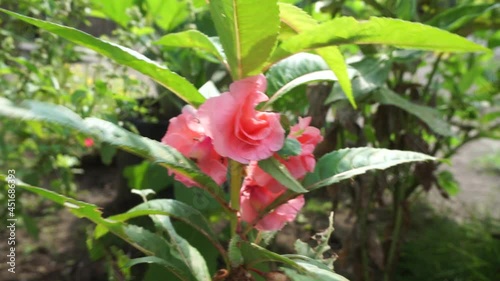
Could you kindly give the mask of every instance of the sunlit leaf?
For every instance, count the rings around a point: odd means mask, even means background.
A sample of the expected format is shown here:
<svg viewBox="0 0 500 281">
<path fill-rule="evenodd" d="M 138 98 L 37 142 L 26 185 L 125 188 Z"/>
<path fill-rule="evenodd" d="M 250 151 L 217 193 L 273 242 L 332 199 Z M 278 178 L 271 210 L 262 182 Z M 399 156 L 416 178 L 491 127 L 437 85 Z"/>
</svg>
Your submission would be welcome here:
<svg viewBox="0 0 500 281">
<path fill-rule="evenodd" d="M 256 0 L 211 0 L 209 5 L 213 21 L 226 55 L 234 81 L 245 77 L 256 75 L 262 72 L 262 68 L 275 45 L 279 30 L 279 12 L 276 0 L 268 0 L 264 1 Z"/>
<path fill-rule="evenodd" d="M 346 96 L 353 106 L 356 107 L 355 101 L 353 96 L 351 84 L 346 63 L 344 58 L 338 47 L 332 46 L 333 47 L 328 47 L 316 49 L 316 53 L 322 57 L 338 79 L 339 83 L 346 95 Z M 280 20 L 285 24 L 298 33 L 306 32 L 308 30 L 318 25 L 318 23 L 310 16 L 301 9 L 293 5 L 284 3 L 279 3 L 280 15 Z"/>
<path fill-rule="evenodd" d="M 435 158 L 424 154 L 410 151 L 406 151 L 382 149 L 365 147 L 361 148 L 350 148 L 334 151 L 325 155 L 318 160 L 314 172 L 307 175 L 303 182 L 304 186 L 309 190 L 313 190 L 323 186 L 326 186 L 364 173 L 370 170 L 379 169 L 385 169 L 397 165 L 405 163 L 423 161 L 435 160 Z"/>
<path fill-rule="evenodd" d="M 437 28 L 418 23 L 404 21 L 398 19 L 371 17 L 369 20 L 359 21 L 351 17 L 338 17 L 310 29 L 305 33 L 301 33 L 286 40 L 280 44 L 269 61 L 276 61 L 296 53 L 304 51 L 323 47 L 346 44 L 378 44 L 389 45 L 402 48 L 428 50 L 448 52 L 461 52 L 488 51 L 488 49 L 459 36 Z"/>
<path fill-rule="evenodd" d="M 167 34 L 154 43 L 168 47 L 187 48 L 192 48 L 201 50 L 206 52 L 212 55 L 217 58 L 220 62 L 225 63 L 225 56 L 219 42 L 215 40 L 210 38 L 204 34 L 196 30 L 188 30 L 183 32 Z"/>
</svg>

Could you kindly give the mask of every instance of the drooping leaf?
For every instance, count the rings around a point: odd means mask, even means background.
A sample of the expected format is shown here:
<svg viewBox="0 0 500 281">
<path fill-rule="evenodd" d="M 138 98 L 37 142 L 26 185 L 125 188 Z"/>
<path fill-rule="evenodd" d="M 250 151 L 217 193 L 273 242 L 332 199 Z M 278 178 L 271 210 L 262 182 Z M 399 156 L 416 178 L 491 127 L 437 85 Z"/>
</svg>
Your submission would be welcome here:
<svg viewBox="0 0 500 281">
<path fill-rule="evenodd" d="M 249 268 L 259 263 L 272 261 L 281 263 L 296 270 L 300 272 L 305 272 L 304 268 L 292 260 L 279 254 L 275 253 L 264 248 L 256 244 L 245 241 L 239 241 L 238 243 L 244 260 L 244 264 Z"/>
<path fill-rule="evenodd" d="M 211 0 L 209 5 L 213 21 L 226 55 L 229 66 L 234 80 L 238 80 L 243 78 L 261 73 L 263 66 L 275 45 L 279 30 L 279 12 L 276 0 L 268 0 L 264 1 L 254 0 Z"/>
<path fill-rule="evenodd" d="M 374 95 L 374 99 L 382 104 L 388 105 L 392 105 L 400 108 L 413 115 L 422 121 L 433 131 L 438 134 L 445 136 L 452 136 L 453 134 L 450 124 L 446 122 L 438 111 L 430 107 L 421 105 L 415 104 L 398 95 L 398 94 L 387 88 L 383 87 L 378 90 Z"/>
<path fill-rule="evenodd" d="M 320 158 L 316 165 L 314 172 L 306 175 L 303 183 L 307 190 L 313 190 L 323 186 L 326 186 L 364 173 L 369 170 L 378 169 L 385 169 L 400 164 L 412 162 L 435 160 L 435 158 L 424 154 L 410 151 L 391 150 L 366 147 L 360 148 L 350 148 L 338 150 L 327 154 Z"/>
<path fill-rule="evenodd" d="M 214 245 L 220 247 L 220 245 L 214 233 L 205 217 L 199 211 L 188 205 L 179 201 L 171 199 L 154 199 L 136 206 L 125 213 L 110 217 L 110 219 L 117 221 L 125 221 L 137 217 L 147 215 L 159 215 L 173 217 L 189 225 L 209 239 Z"/>
<path fill-rule="evenodd" d="M 156 215 L 151 215 L 152 218 L 156 225 L 160 227 L 166 231 L 170 237 L 170 243 L 172 248 L 176 249 L 179 257 L 187 266 L 198 281 L 210 281 L 211 277 L 205 260 L 198 250 L 194 246 L 190 245 L 188 241 L 179 235 L 177 233 L 171 222 L 170 217 L 166 216 Z"/>
<path fill-rule="evenodd" d="M 445 10 L 426 22 L 426 24 L 434 26 L 451 31 L 455 31 L 489 11 L 496 9 L 500 9 L 500 3 L 494 4 L 471 4 L 461 5 Z"/>
<path fill-rule="evenodd" d="M 137 135 L 122 128 L 117 125 L 107 121 L 95 118 L 87 118 L 83 121 L 80 117 L 70 110 L 61 106 L 57 106 L 46 103 L 34 101 L 24 101 L 18 105 L 13 103 L 6 99 L 0 97 L 0 115 L 12 118 L 28 120 L 38 120 L 58 124 L 93 136 L 93 138 L 152 161 L 162 166 L 173 169 L 193 180 L 198 183 L 206 190 L 223 206 L 227 206 L 223 197 L 224 191 L 208 176 L 201 172 L 195 164 L 173 148 L 154 140 Z"/>
<path fill-rule="evenodd" d="M 488 49 L 459 36 L 437 28 L 418 23 L 409 22 L 397 19 L 372 17 L 365 21 L 359 21 L 351 17 L 338 17 L 310 29 L 305 33 L 301 33 L 286 40 L 280 44 L 271 57 L 270 61 L 276 61 L 299 52 L 324 47 L 345 44 L 378 44 L 389 45 L 402 48 L 428 50 L 448 52 L 461 52 L 488 51 Z"/>
<path fill-rule="evenodd" d="M 281 61 L 270 68 L 266 75 L 268 82 L 269 80 L 268 93 L 273 95 L 263 106 L 264 109 L 269 106 L 285 94 L 289 92 L 293 89 L 303 84 L 319 81 L 337 81 L 338 79 L 321 57 L 317 55 L 306 53 L 299 53 Z M 352 75 L 355 72 L 351 71 Z"/>
<path fill-rule="evenodd" d="M 72 42 L 93 50 L 100 54 L 109 58 L 120 64 L 130 67 L 148 76 L 174 93 L 182 99 L 195 106 L 198 106 L 204 102 L 204 98 L 191 83 L 184 78 L 171 71 L 166 67 L 159 64 L 132 49 L 99 39 L 76 29 L 25 16 L 0 8 L 0 11 L 8 14 L 16 18 L 60 36 Z"/>
<path fill-rule="evenodd" d="M 146 0 L 145 3 L 147 6 L 147 15 L 151 16 L 156 24 L 158 26 L 165 31 L 170 31 L 174 29 L 184 22 L 188 18 L 189 14 L 188 5 L 188 1 L 184 0 Z"/>
<path fill-rule="evenodd" d="M 356 100 L 362 100 L 367 97 L 376 90 L 384 86 L 390 73 L 392 66 L 392 61 L 387 55 L 383 55 L 379 56 L 370 56 L 364 57 L 357 61 L 349 63 L 353 73 L 352 86 L 354 90 L 354 96 Z M 334 85 L 331 94 L 324 103 L 326 104 L 347 99 L 342 89 L 338 85 Z"/>
<path fill-rule="evenodd" d="M 132 260 L 126 266 L 132 266 L 136 264 L 147 262 L 153 262 L 163 266 L 181 280 L 196 280 L 203 281 L 194 277 L 189 267 L 180 259 L 179 254 L 176 250 L 176 248 L 171 247 L 170 243 L 160 236 L 145 229 L 144 228 L 132 225 L 127 225 L 125 228 L 125 232 L 130 239 L 152 253 L 151 257 L 146 257 L 138 259 Z"/>
<path fill-rule="evenodd" d="M 306 270 L 306 273 L 301 273 L 294 270 L 293 269 L 283 268 L 282 269 L 288 277 L 290 277 L 292 281 L 349 281 L 346 278 L 328 269 L 323 267 L 313 260 L 309 259 L 305 259 L 303 260 L 294 260 L 295 262 Z"/>
<path fill-rule="evenodd" d="M 290 190 L 299 193 L 303 193 L 308 192 L 290 173 L 285 166 L 273 157 L 269 158 L 258 162 L 259 167 L 267 173 L 272 176 L 280 183 Z"/>
<path fill-rule="evenodd" d="M 267 93 L 270 95 L 274 94 L 287 84 L 296 79 L 307 74 L 322 71 L 329 70 L 328 66 L 320 56 L 307 53 L 299 53 L 285 59 L 274 65 L 267 71 L 266 76 L 268 83 Z M 333 73 L 331 77 L 334 77 Z"/>
<path fill-rule="evenodd" d="M 221 197 L 223 193 L 222 189 L 208 176 L 201 172 L 196 165 L 173 148 L 154 140 L 137 135 L 126 130 L 112 123 L 96 118 L 86 118 L 85 123 L 89 129 L 93 130 L 98 138 L 103 141 L 118 147 L 129 152 L 153 161 L 157 164 L 173 169 L 192 179 L 203 187 L 221 203 L 225 203 L 224 199 Z"/>
<path fill-rule="evenodd" d="M 353 106 L 357 107 L 353 96 L 351 83 L 349 77 L 347 65 L 343 56 L 338 47 L 333 46 L 331 47 L 320 48 L 316 50 L 316 53 L 322 57 L 338 79 L 339 83 L 346 95 L 346 96 Z M 284 3 L 279 3 L 280 15 L 280 20 L 285 24 L 298 33 L 306 32 L 309 29 L 313 28 L 319 24 L 310 16 L 301 9 L 293 5 Z M 276 61 L 272 61 L 273 64 Z"/>
<path fill-rule="evenodd" d="M 225 63 L 225 57 L 222 49 L 220 45 L 217 41 L 210 38 L 204 34 L 199 31 L 195 30 L 188 30 L 183 32 L 167 34 L 155 42 L 155 44 L 161 45 L 169 47 L 186 48 L 192 48 L 201 50 L 206 52 L 212 55 L 217 58 L 220 62 Z"/>
<path fill-rule="evenodd" d="M 175 255 L 175 253 L 171 253 L 167 242 L 159 236 L 139 227 L 125 224 L 121 222 L 113 220 L 109 218 L 103 218 L 101 213 L 95 205 L 73 199 L 45 189 L 32 186 L 17 180 L 16 187 L 24 189 L 28 191 L 39 195 L 55 203 L 65 207 L 76 216 L 80 218 L 84 218 L 88 219 L 97 225 L 111 232 L 124 240 L 145 254 L 150 255 L 156 255 L 157 259 L 161 259 L 164 266 L 179 277 L 179 280 L 185 281 L 195 280 L 186 268 L 187 268 Z M 0 174 L 0 181 L 7 181 L 7 177 Z"/>
</svg>

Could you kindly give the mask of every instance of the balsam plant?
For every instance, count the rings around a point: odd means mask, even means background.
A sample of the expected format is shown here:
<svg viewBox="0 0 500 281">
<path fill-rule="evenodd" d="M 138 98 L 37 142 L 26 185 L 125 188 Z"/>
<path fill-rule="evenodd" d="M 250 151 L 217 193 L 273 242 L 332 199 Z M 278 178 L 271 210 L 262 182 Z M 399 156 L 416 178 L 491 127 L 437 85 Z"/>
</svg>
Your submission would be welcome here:
<svg viewBox="0 0 500 281">
<path fill-rule="evenodd" d="M 375 169 L 385 169 L 402 163 L 436 160 L 430 156 L 416 152 L 380 149 L 370 147 L 346 148 L 328 153 L 316 160 L 312 151 L 323 139 L 320 130 L 311 126 L 309 117 L 292 116 L 273 112 L 273 103 L 299 85 L 319 81 L 337 81 L 352 105 L 356 109 L 351 83 L 352 76 L 338 46 L 345 44 L 384 44 L 401 48 L 455 52 L 487 51 L 484 47 L 441 29 L 396 19 L 373 17 L 362 22 L 350 17 L 339 17 L 320 23 L 295 6 L 272 0 L 213 0 L 207 3 L 218 37 L 210 37 L 194 29 L 167 34 L 155 43 L 169 47 L 197 49 L 202 57 L 217 60 L 227 69 L 233 80 L 228 91 L 221 94 L 212 87 L 197 88 L 186 79 L 132 49 L 99 39 L 76 29 L 29 17 L 2 9 L 0 11 L 93 50 L 122 65 L 130 67 L 150 77 L 187 103 L 179 117 L 173 117 L 161 143 L 130 132 L 113 123 L 93 117 L 83 118 L 65 107 L 32 100 L 17 103 L 4 98 L 0 98 L 0 115 L 10 118 L 57 124 L 86 135 L 98 141 L 138 155 L 166 168 L 179 181 L 192 188 L 204 190 L 221 208 L 222 215 L 230 222 L 228 228 L 231 241 L 223 241 L 204 215 L 196 207 L 173 199 L 147 199 L 146 194 L 142 194 L 145 202 L 124 213 L 104 218 L 97 206 L 76 200 L 48 190 L 19 182 L 18 186 L 66 207 L 77 216 L 87 218 L 96 224 L 93 239 L 97 240 L 110 232 L 123 239 L 146 256 L 128 261 L 128 267 L 143 263 L 159 265 L 165 271 L 160 278 L 168 280 L 346 280 L 333 271 L 333 258 L 325 258 L 332 226 L 319 235 L 318 246 L 311 247 L 300 241 L 295 243 L 296 255 L 281 255 L 265 249 L 267 237 L 294 219 L 304 204 L 304 194 Z M 185 223 L 213 245 L 222 261 L 215 272 L 210 272 L 203 254 L 178 233 L 172 219 Z M 155 232 L 132 223 L 132 219 L 148 215 L 156 227 Z M 317 71 L 316 64 L 326 65 L 325 70 Z"/>
</svg>

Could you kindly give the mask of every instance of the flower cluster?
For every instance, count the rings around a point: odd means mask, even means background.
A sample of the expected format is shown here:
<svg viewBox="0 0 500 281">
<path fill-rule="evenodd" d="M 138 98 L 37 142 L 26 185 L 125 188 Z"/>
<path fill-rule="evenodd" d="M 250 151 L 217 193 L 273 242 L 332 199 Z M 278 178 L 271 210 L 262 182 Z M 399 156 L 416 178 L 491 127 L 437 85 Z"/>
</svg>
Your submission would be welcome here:
<svg viewBox="0 0 500 281">
<path fill-rule="evenodd" d="M 287 189 L 270 175 L 258 167 L 257 162 L 270 157 L 274 157 L 287 167 L 293 177 L 301 180 L 307 172 L 313 171 L 316 163 L 313 154 L 314 147 L 323 140 L 318 129 L 310 126 L 310 118 L 299 118 L 299 123 L 291 127 L 289 135 L 285 137 L 285 131 L 281 125 L 279 113 L 256 111 L 256 105 L 269 99 L 264 93 L 266 86 L 265 76 L 259 75 L 237 81 L 231 84 L 229 90 L 219 96 L 208 99 L 198 110 L 188 105 L 184 107 L 180 115 L 171 119 L 169 128 L 163 138 L 162 142 L 176 149 L 185 156 L 193 160 L 203 172 L 210 176 L 217 184 L 225 183 L 228 164 L 228 158 L 247 165 L 245 170 L 246 174 L 241 191 L 240 201 L 241 205 L 240 214 L 240 220 L 250 223 L 256 223 L 256 228 L 260 230 L 280 230 L 285 223 L 293 220 L 304 204 L 303 195 L 293 199 L 278 207 L 261 219 L 258 215 Z M 297 140 L 301 145 L 301 151 L 299 155 L 286 157 L 279 156 L 276 152 L 283 147 L 286 137 Z M 187 186 L 199 186 L 196 182 L 174 171 L 169 171 L 175 175 L 175 179 L 183 183 Z"/>
</svg>

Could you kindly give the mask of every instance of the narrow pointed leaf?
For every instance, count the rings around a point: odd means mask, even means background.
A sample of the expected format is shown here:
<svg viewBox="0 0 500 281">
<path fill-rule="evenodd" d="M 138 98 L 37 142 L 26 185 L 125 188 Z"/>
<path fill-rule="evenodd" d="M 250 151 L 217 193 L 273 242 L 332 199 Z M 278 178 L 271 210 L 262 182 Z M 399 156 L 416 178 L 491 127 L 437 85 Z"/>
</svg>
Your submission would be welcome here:
<svg viewBox="0 0 500 281">
<path fill-rule="evenodd" d="M 426 106 L 415 104 L 398 95 L 398 94 L 386 88 L 382 88 L 373 95 L 376 101 L 382 104 L 391 105 L 398 107 L 413 115 L 419 119 L 427 125 L 433 131 L 438 134 L 445 136 L 452 136 L 453 134 L 451 129 L 451 125 L 444 120 L 440 113 L 436 109 Z"/>
<path fill-rule="evenodd" d="M 457 30 L 472 21 L 489 11 L 493 10 L 498 9 L 500 10 L 500 2 L 495 4 L 471 4 L 461 5 L 448 9 L 445 11 L 440 13 L 425 23 L 427 24 L 451 31 Z"/>
<path fill-rule="evenodd" d="M 488 49 L 459 36 L 437 28 L 418 23 L 410 22 L 397 19 L 372 17 L 368 20 L 364 21 L 359 21 L 351 17 L 338 17 L 310 29 L 305 33 L 301 33 L 282 42 L 269 61 L 276 61 L 296 53 L 313 49 L 344 44 L 378 44 L 389 45 L 402 48 L 428 50 L 448 52 L 461 52 L 488 51 Z"/>
<path fill-rule="evenodd" d="M 146 262 L 153 262 L 161 265 L 181 280 L 192 281 L 190 280 L 204 281 L 207 279 L 199 279 L 195 278 L 187 264 L 180 258 L 179 253 L 175 247 L 174 247 L 163 238 L 157 234 L 151 232 L 144 228 L 133 225 L 127 225 L 124 229 L 127 236 L 136 243 L 152 253 L 152 257 L 142 259 L 129 262 L 128 267 L 139 263 L 139 261 Z"/>
<path fill-rule="evenodd" d="M 8 14 L 16 18 L 38 27 L 62 37 L 72 42 L 93 50 L 100 54 L 109 58 L 120 64 L 130 67 L 148 76 L 174 93 L 182 99 L 195 106 L 199 106 L 204 102 L 204 98 L 191 83 L 181 76 L 171 71 L 166 67 L 159 64 L 132 49 L 99 39 L 79 30 L 61 25 L 29 17 L 0 8 L 0 11 Z"/>
<path fill-rule="evenodd" d="M 205 217 L 199 211 L 188 205 L 179 201 L 171 199 L 156 199 L 141 204 L 131 209 L 126 213 L 110 217 L 110 219 L 117 221 L 124 221 L 135 217 L 147 215 L 157 215 L 173 217 L 189 225 L 202 234 L 223 254 L 225 253 L 222 247 L 216 238 L 216 236 Z"/>
<path fill-rule="evenodd" d="M 258 162 L 259 167 L 267 173 L 272 176 L 280 183 L 290 190 L 296 193 L 304 193 L 308 192 L 290 173 L 285 166 L 286 165 L 281 164 L 278 160 L 273 157 L 269 158 Z"/>
<path fill-rule="evenodd" d="M 152 218 L 155 224 L 167 232 L 170 237 L 170 242 L 171 246 L 176 250 L 180 259 L 186 264 L 190 271 L 198 281 L 208 281 L 212 280 L 205 260 L 198 250 L 194 247 L 190 245 L 188 241 L 177 234 L 173 225 L 168 216 L 153 215 Z"/>
<path fill-rule="evenodd" d="M 16 187 L 23 189 L 41 196 L 55 203 L 65 207 L 77 217 L 89 219 L 99 227 L 103 228 L 111 232 L 136 248 L 146 255 L 156 255 L 156 260 L 161 262 L 166 268 L 177 276 L 180 280 L 187 281 L 196 280 L 190 273 L 186 266 L 178 259 L 175 252 L 171 252 L 168 243 L 162 238 L 140 227 L 125 224 L 122 222 L 113 220 L 109 218 L 103 218 L 101 212 L 97 206 L 58 194 L 58 193 L 38 187 L 31 186 L 17 180 Z M 7 182 L 8 178 L 4 175 L 0 175 L 0 181 Z"/>
<path fill-rule="evenodd" d="M 330 68 L 335 74 L 341 87 L 354 108 L 356 108 L 356 104 L 353 96 L 351 83 L 349 78 L 347 65 L 343 56 L 338 47 L 334 46 L 316 49 L 316 53 L 322 57 Z M 315 27 L 319 24 L 312 17 L 299 8 L 293 5 L 285 3 L 279 3 L 280 15 L 280 20 L 292 29 L 299 33 L 305 32 L 310 29 Z"/>
<path fill-rule="evenodd" d="M 279 262 L 300 272 L 305 273 L 305 269 L 294 261 L 288 258 L 281 255 L 268 250 L 256 244 L 245 241 L 239 241 L 239 247 L 244 260 L 245 265 L 250 268 L 255 265 L 264 262 Z"/>
<path fill-rule="evenodd" d="M 261 73 L 263 66 L 275 45 L 279 31 L 279 12 L 276 0 L 268 0 L 264 1 L 256 0 L 210 0 L 210 9 L 213 21 L 226 55 L 229 66 L 234 80 L 236 80 Z"/>
<path fill-rule="evenodd" d="M 313 190 L 323 186 L 326 186 L 364 173 L 369 170 L 380 169 L 385 169 L 397 165 L 405 163 L 423 161 L 435 160 L 435 158 L 424 154 L 410 151 L 406 151 L 382 149 L 364 147 L 362 148 L 351 148 L 343 149 L 329 153 L 320 158 L 315 168 L 314 172 L 307 175 L 303 182 L 304 186 L 309 190 Z"/>
<path fill-rule="evenodd" d="M 225 59 L 222 48 L 221 48 L 220 44 L 216 44 L 216 41 L 210 38 L 204 34 L 199 31 L 195 30 L 188 30 L 183 32 L 167 34 L 155 42 L 155 44 L 161 45 L 169 47 L 186 48 L 192 48 L 201 50 L 206 52 L 212 55 L 217 58 L 220 62 L 224 63 Z"/>
</svg>

